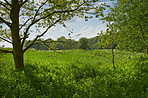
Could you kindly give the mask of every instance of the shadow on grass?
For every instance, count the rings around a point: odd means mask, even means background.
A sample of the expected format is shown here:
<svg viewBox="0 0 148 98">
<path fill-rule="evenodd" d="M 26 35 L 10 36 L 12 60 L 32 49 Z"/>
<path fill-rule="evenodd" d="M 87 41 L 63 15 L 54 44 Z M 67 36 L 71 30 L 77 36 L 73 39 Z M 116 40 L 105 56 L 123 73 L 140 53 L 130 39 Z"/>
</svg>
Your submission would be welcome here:
<svg viewBox="0 0 148 98">
<path fill-rule="evenodd" d="M 35 92 L 34 93 L 37 95 L 35 96 L 42 96 L 40 95 L 45 96 L 49 95 L 50 92 L 51 94 L 50 90 L 51 88 L 44 82 L 47 82 L 47 78 L 51 78 L 50 77 L 46 77 L 46 76 L 38 72 L 42 69 L 39 69 L 39 67 L 34 65 L 28 64 L 27 64 L 24 70 L 24 73 L 27 79 L 31 90 Z M 51 81 L 51 79 L 48 80 Z M 50 85 L 50 82 L 49 83 Z"/>
<path fill-rule="evenodd" d="M 65 82 L 64 84 L 63 77 L 64 76 L 61 76 L 52 71 L 52 68 L 51 70 L 46 66 L 41 66 L 35 65 L 27 64 L 25 70 L 24 68 L 24 73 L 26 77 L 29 84 L 27 85 L 29 85 L 31 90 L 35 93 L 35 96 L 41 97 L 58 98 L 62 98 L 60 97 L 66 98 L 66 96 L 72 96 L 74 92 L 74 88 L 70 87 Z"/>
</svg>

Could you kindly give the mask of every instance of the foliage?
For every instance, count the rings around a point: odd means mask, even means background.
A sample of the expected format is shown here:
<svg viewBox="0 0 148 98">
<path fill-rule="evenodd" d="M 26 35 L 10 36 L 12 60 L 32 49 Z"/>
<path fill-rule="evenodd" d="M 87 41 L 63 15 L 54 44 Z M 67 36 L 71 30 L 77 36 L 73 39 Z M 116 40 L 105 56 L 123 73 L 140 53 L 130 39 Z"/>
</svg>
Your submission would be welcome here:
<svg viewBox="0 0 148 98">
<path fill-rule="evenodd" d="M 99 35 L 100 35 L 101 39 L 102 40 L 98 41 L 98 45 L 105 49 L 112 49 L 116 48 L 117 42 L 117 33 L 116 35 L 117 29 L 115 28 L 115 24 L 114 23 L 110 24 L 109 22 L 109 26 L 104 34 L 102 31 Z"/>
<path fill-rule="evenodd" d="M 148 54 L 148 32 L 147 34 L 148 28 L 147 29 L 148 21 L 148 11 L 147 0 L 118 0 L 118 1 L 114 6 L 113 8 L 110 8 L 110 11 L 108 15 L 104 18 L 103 19 L 109 22 L 115 23 L 114 24 L 115 29 L 117 29 L 116 35 L 118 36 L 117 40 L 118 46 L 118 48 L 123 49 L 129 50 L 132 51 L 144 51 L 146 50 Z"/>
<path fill-rule="evenodd" d="M 89 49 L 101 49 L 102 47 L 98 45 L 98 42 L 102 41 L 101 40 L 101 36 L 95 36 L 97 37 L 90 38 L 89 41 Z"/>
<path fill-rule="evenodd" d="M 80 38 L 79 41 L 79 48 L 82 49 L 88 49 L 89 45 L 89 40 L 86 38 Z"/>
<path fill-rule="evenodd" d="M 18 69 L 23 69 L 24 67 L 24 60 L 23 56 L 26 51 L 33 45 L 34 45 L 37 40 L 41 37 L 45 35 L 50 28 L 54 26 L 58 23 L 62 24 L 65 27 L 64 21 L 68 20 L 74 17 L 75 16 L 81 17 L 81 18 L 85 16 L 85 19 L 88 20 L 88 18 L 92 18 L 92 16 L 88 17 L 87 17 L 85 13 L 87 13 L 91 10 L 93 10 L 95 15 L 95 13 L 101 13 L 101 15 L 102 15 L 104 8 L 102 3 L 98 10 L 98 6 L 94 6 L 94 4 L 99 1 L 97 0 L 36 0 L 8 0 L 3 0 L 5 1 L 0 1 L 0 5 L 1 9 L 0 10 L 0 39 L 9 43 L 13 45 L 13 51 L 7 51 L 7 53 L 13 53 L 15 64 L 15 68 Z M 33 40 L 29 45 L 24 48 L 25 43 L 26 39 L 30 37 L 31 33 L 35 33 L 34 36 Z"/>
<path fill-rule="evenodd" d="M 0 59 L 7 53 L 0 52 Z"/>
<path fill-rule="evenodd" d="M 11 54 L 5 55 L 0 61 L 0 97 L 19 97 L 24 98 L 29 97 L 33 98 L 40 97 L 47 97 L 54 98 L 52 97 L 62 98 L 60 97 L 69 98 L 85 98 L 89 97 L 94 98 L 107 98 L 105 97 L 114 98 L 119 98 L 119 97 L 123 98 L 127 97 L 134 98 L 146 98 L 148 93 L 147 89 L 148 89 L 147 79 L 148 75 L 147 76 L 148 69 L 147 71 L 148 60 L 147 62 L 148 56 L 138 53 L 136 54 L 129 52 L 122 51 L 118 56 L 122 56 L 122 58 L 117 61 L 117 69 L 114 73 L 111 66 L 107 59 L 99 56 L 94 56 L 94 50 L 66 50 L 64 54 L 56 53 L 49 51 L 27 51 L 25 55 L 25 62 L 26 68 L 22 71 L 18 71 L 13 68 L 14 63 L 12 59 L 13 59 Z M 104 53 L 108 54 L 112 52 L 109 50 L 100 50 L 97 52 Z M 95 79 L 93 75 L 92 69 L 94 69 L 96 73 Z M 112 55 L 106 55 L 110 58 Z M 126 54 L 128 55 L 122 55 L 122 53 Z"/>
<path fill-rule="evenodd" d="M 84 38 L 88 41 L 85 42 L 85 39 L 83 43 L 79 41 L 81 41 L 82 40 L 76 41 L 72 39 L 67 39 L 63 36 L 61 37 L 56 40 L 51 39 L 51 38 L 44 40 L 45 39 L 39 40 L 37 41 L 35 45 L 31 46 L 31 48 L 35 48 L 37 50 L 48 50 L 49 47 L 51 49 L 53 42 L 56 46 L 56 49 L 60 50 L 71 49 L 80 49 L 80 45 L 84 44 L 84 45 L 86 44 L 85 48 L 86 47 L 88 49 L 100 49 L 102 48 L 101 45 L 99 47 L 98 42 L 102 41 L 101 40 L 101 36 L 97 36 L 92 38 Z M 31 43 L 30 39 L 29 41 L 27 41 L 25 46 L 26 46 Z"/>
<path fill-rule="evenodd" d="M 115 72 L 116 67 L 115 69 L 115 55 L 114 50 L 116 45 L 117 37 L 117 33 L 116 35 L 117 29 L 115 27 L 114 23 L 110 24 L 109 22 L 109 26 L 106 31 L 104 35 L 101 31 L 100 37 L 101 36 L 102 37 L 100 42 L 97 43 L 103 48 L 110 48 L 112 51 L 112 59 L 108 59 L 113 62 L 112 63 L 112 64 Z M 105 57 L 106 57 L 103 53 L 102 55 L 99 55 Z"/>
</svg>

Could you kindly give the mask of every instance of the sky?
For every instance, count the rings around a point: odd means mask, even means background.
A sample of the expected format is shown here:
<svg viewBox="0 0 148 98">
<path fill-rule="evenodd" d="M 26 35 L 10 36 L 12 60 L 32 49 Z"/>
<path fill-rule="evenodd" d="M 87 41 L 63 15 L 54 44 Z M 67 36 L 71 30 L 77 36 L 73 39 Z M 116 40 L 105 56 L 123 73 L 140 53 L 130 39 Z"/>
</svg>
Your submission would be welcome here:
<svg viewBox="0 0 148 98">
<path fill-rule="evenodd" d="M 69 38 L 68 34 L 69 34 L 71 30 L 73 33 L 72 32 L 70 36 L 74 39 L 77 40 L 82 37 L 90 38 L 94 37 L 98 35 L 97 33 L 100 33 L 101 30 L 105 31 L 106 29 L 106 23 L 102 23 L 104 22 L 98 19 L 100 18 L 95 18 L 95 17 L 91 19 L 90 19 L 87 21 L 84 20 L 84 18 L 81 18 L 75 17 L 70 20 L 68 20 L 64 22 L 66 25 L 68 29 L 68 30 L 62 26 L 63 25 L 58 24 L 54 27 L 51 28 L 48 32 L 43 38 L 46 39 L 50 37 L 50 38 L 55 39 L 60 38 L 58 37 L 65 36 L 67 38 Z M 105 0 L 107 1 L 106 4 L 113 5 L 113 1 Z M 106 13 L 109 11 L 107 10 L 104 12 Z M 100 4 L 99 2 L 98 6 Z M 77 36 L 78 35 L 80 36 Z"/>
<path fill-rule="evenodd" d="M 49 29 L 47 33 L 41 38 L 46 39 L 51 38 L 55 40 L 60 37 L 63 36 L 67 38 L 70 38 L 68 34 L 69 34 L 71 30 L 72 32 L 70 36 L 73 37 L 71 38 L 77 40 L 82 37 L 90 38 L 94 37 L 98 35 L 98 32 L 99 34 L 101 30 L 105 31 L 106 29 L 106 23 L 101 23 L 104 22 L 98 19 L 100 18 L 94 18 L 90 19 L 87 21 L 86 21 L 82 18 L 75 17 L 70 20 L 65 21 L 64 23 L 66 24 L 67 28 L 65 28 L 60 24 L 55 24 L 57 25 Z M 12 47 L 11 45 L 5 42 L 0 42 L 0 48 L 3 45 L 5 45 L 5 47 Z M 103 0 L 107 2 L 105 3 L 112 6 L 114 1 L 107 0 Z M 33 39 L 35 36 L 33 32 L 32 34 L 31 34 L 29 39 Z M 107 10 L 104 12 L 106 13 L 109 11 Z M 97 4 L 99 5 L 101 3 L 103 3 L 101 2 L 99 3 Z M 0 0 L 0 1 L 4 1 L 2 0 Z"/>
</svg>

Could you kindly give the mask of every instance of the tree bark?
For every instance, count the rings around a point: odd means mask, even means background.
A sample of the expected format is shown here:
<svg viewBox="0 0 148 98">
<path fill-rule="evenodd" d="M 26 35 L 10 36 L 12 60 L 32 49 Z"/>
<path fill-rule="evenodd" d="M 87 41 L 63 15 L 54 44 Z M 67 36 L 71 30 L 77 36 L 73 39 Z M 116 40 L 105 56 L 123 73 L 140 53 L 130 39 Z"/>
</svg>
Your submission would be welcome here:
<svg viewBox="0 0 148 98">
<path fill-rule="evenodd" d="M 24 64 L 23 55 L 24 54 L 23 51 L 20 38 L 19 31 L 19 4 L 18 0 L 12 0 L 12 7 L 10 15 L 11 21 L 12 19 L 11 29 L 12 37 L 13 51 L 13 56 L 15 64 L 15 68 L 18 69 L 23 69 L 24 68 Z"/>
<path fill-rule="evenodd" d="M 15 69 L 23 69 L 24 68 L 24 64 L 23 53 L 22 49 L 19 47 L 17 46 L 21 46 L 19 44 L 15 44 L 14 46 L 13 44 L 13 56 L 15 63 Z"/>
</svg>

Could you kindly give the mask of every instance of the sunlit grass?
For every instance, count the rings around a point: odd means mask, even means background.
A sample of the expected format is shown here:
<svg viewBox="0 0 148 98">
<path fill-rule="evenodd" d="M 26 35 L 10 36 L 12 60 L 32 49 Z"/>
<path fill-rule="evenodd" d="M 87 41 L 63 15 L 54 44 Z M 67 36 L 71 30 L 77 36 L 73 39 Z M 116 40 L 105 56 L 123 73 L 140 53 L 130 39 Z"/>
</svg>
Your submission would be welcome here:
<svg viewBox="0 0 148 98">
<path fill-rule="evenodd" d="M 64 50 L 60 52 L 46 51 L 27 51 L 24 56 L 25 66 L 24 71 L 16 71 L 14 68 L 13 58 L 12 55 L 8 54 L 4 56 L 0 60 L 0 97 L 4 97 L 8 98 L 13 97 L 18 97 L 25 98 L 29 97 L 33 98 L 38 97 L 61 98 L 61 97 L 66 98 L 73 98 L 71 97 L 78 98 L 117 98 L 121 97 L 122 98 L 128 97 L 129 98 L 146 98 L 148 91 L 147 92 L 148 84 L 147 86 L 148 80 L 147 81 L 148 74 L 147 76 L 148 70 L 147 71 L 148 63 L 148 56 L 144 55 L 135 54 L 130 52 L 120 51 L 122 52 L 116 51 L 115 61 L 116 71 L 113 71 L 112 63 L 110 59 L 112 58 L 110 50 Z M 108 58 L 97 55 L 93 55 L 97 52 L 99 53 L 105 54 Z M 92 70 L 93 68 L 95 71 L 95 77 Z"/>
</svg>

